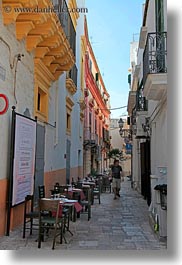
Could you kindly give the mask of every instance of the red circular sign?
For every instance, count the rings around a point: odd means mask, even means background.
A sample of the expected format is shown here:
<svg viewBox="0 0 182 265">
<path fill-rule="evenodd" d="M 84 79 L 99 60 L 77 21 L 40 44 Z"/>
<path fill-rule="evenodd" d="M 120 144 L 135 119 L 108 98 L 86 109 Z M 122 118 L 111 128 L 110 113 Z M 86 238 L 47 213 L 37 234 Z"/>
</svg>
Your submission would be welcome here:
<svg viewBox="0 0 182 265">
<path fill-rule="evenodd" d="M 0 94 L 0 115 L 2 115 L 6 113 L 8 109 L 9 105 L 9 102 L 7 96 L 3 94 Z M 1 110 L 1 101 L 2 99 L 3 103 L 2 105 L 3 105 Z"/>
</svg>

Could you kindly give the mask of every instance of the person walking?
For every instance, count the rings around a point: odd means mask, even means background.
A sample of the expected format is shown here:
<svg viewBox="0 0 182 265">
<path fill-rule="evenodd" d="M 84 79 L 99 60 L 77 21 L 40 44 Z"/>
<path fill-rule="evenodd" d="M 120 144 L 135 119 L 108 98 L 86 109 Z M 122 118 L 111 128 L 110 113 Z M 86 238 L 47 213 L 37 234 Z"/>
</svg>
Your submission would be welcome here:
<svg viewBox="0 0 182 265">
<path fill-rule="evenodd" d="M 114 159 L 116 160 L 114 160 L 114 165 L 111 166 L 112 176 L 112 186 L 114 194 L 114 200 L 118 199 L 116 198 L 119 197 L 120 197 L 119 190 L 120 192 L 121 180 L 122 168 L 119 164 L 119 160 Z"/>
</svg>

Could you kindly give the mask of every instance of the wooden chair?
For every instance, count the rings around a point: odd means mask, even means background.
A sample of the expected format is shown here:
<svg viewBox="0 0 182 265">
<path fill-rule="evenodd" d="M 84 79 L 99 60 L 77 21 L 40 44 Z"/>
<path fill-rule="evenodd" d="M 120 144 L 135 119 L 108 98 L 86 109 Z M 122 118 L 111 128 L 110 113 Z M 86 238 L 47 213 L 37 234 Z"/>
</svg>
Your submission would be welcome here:
<svg viewBox="0 0 182 265">
<path fill-rule="evenodd" d="M 52 249 L 56 248 L 55 247 L 56 238 L 59 236 L 60 238 L 60 244 L 62 244 L 63 234 L 64 222 L 64 218 L 58 214 L 60 214 L 60 204 L 59 200 L 52 200 L 44 199 L 40 199 L 39 202 L 39 229 L 38 244 L 38 248 L 41 248 L 41 241 L 43 240 L 44 236 L 44 232 L 48 230 L 46 229 L 53 230 L 53 234 Z M 45 216 L 44 214 L 45 210 L 46 212 L 50 212 L 50 214 L 49 216 Z"/>
<path fill-rule="evenodd" d="M 88 214 L 88 221 L 90 220 L 91 216 L 91 206 L 92 202 L 91 195 L 91 188 L 83 188 L 83 192 L 84 192 L 86 198 L 85 200 L 81 200 L 80 203 L 83 208 L 82 213 L 81 211 L 82 215 L 84 213 Z"/>
<path fill-rule="evenodd" d="M 38 229 L 38 221 L 37 222 L 37 223 L 34 223 L 34 219 L 39 220 L 38 219 L 39 217 L 39 213 L 38 211 L 34 211 L 34 208 L 33 195 L 27 195 L 25 198 L 24 210 L 24 214 L 23 231 L 23 238 L 25 238 L 25 236 L 26 230 L 30 230 L 30 235 L 32 235 L 32 230 L 35 229 L 37 230 Z M 27 228 L 27 224 L 31 224 L 28 226 Z"/>
</svg>

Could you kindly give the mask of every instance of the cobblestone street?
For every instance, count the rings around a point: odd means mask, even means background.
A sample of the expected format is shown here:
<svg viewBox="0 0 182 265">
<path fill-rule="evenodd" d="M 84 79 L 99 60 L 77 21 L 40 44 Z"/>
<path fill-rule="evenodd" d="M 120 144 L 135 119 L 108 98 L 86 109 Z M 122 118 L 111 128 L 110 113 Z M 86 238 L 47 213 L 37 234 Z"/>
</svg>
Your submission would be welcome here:
<svg viewBox="0 0 182 265">
<path fill-rule="evenodd" d="M 116 200 L 113 200 L 113 194 L 107 193 L 102 193 L 101 198 L 101 205 L 96 200 L 92 208 L 92 217 L 90 221 L 87 221 L 87 215 L 81 215 L 81 219 L 77 219 L 76 223 L 71 222 L 70 227 L 74 235 L 72 236 L 67 232 L 66 234 L 67 244 L 63 243 L 61 246 L 59 243 L 56 244 L 55 251 L 68 249 L 73 250 L 97 250 L 157 250 L 166 249 L 165 244 L 160 242 L 154 234 L 148 222 L 148 212 L 146 202 L 137 192 L 132 190 L 130 186 L 131 182 L 126 180 L 122 185 L 121 193 L 121 197 Z M 24 240 L 22 237 L 22 227 L 10 233 L 9 237 L 4 236 L 0 238 L 0 249 L 20 250 L 27 249 L 38 249 L 36 239 L 37 238 L 36 231 L 34 231 L 34 235 L 30 236 L 28 235 Z M 51 249 L 52 242 L 47 238 L 46 241 L 42 243 L 42 249 Z"/>
</svg>

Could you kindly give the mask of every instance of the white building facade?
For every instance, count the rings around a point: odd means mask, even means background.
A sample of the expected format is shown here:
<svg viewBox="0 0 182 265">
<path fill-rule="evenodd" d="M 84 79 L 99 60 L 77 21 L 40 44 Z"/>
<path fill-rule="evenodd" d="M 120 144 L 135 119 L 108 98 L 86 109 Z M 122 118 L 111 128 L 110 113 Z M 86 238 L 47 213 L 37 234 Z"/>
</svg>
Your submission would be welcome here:
<svg viewBox="0 0 182 265">
<path fill-rule="evenodd" d="M 143 23 L 140 32 L 136 66 L 132 75 L 132 81 L 128 99 L 128 108 L 133 136 L 132 165 L 132 181 L 133 187 L 141 193 L 147 201 L 150 212 L 150 221 L 155 231 L 159 234 L 160 238 L 167 238 L 167 0 L 150 0 L 145 3 L 143 15 Z"/>
</svg>

